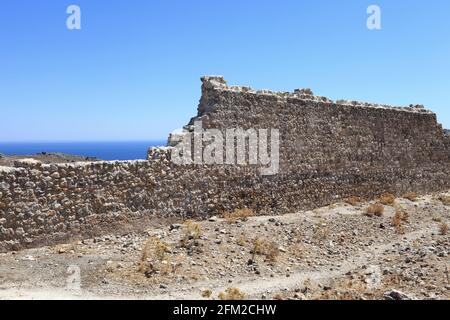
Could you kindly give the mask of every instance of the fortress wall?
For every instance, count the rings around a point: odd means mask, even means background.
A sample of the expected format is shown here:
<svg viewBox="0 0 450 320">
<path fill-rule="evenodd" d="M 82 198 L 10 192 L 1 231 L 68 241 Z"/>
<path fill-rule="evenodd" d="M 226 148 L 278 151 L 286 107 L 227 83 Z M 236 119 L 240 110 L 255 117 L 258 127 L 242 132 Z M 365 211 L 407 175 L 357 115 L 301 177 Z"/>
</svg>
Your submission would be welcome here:
<svg viewBox="0 0 450 320">
<path fill-rule="evenodd" d="M 280 152 L 281 172 L 291 171 L 316 172 L 345 172 L 363 170 L 387 170 L 391 168 L 420 168 L 430 166 L 448 165 L 450 161 L 450 151 L 448 143 L 448 137 L 436 119 L 436 115 L 420 106 L 406 108 L 364 104 L 357 102 L 336 103 L 326 98 L 285 93 L 264 93 L 228 87 L 222 78 L 204 78 L 203 93 L 199 108 L 199 115 L 193 120 L 202 120 L 203 127 L 224 129 L 237 127 L 250 128 L 275 128 L 280 130 L 281 139 Z"/>
<path fill-rule="evenodd" d="M 419 106 L 402 108 L 341 101 L 337 103 L 325 98 L 309 95 L 302 91 L 291 93 L 256 92 L 249 88 L 228 87 L 222 78 L 203 78 L 202 96 L 197 117 L 190 121 L 201 120 L 204 128 L 217 128 L 223 130 L 235 127 L 280 130 L 280 169 L 278 175 L 262 176 L 256 166 L 204 165 L 176 165 L 170 159 L 174 149 L 151 149 L 149 161 L 125 161 L 46 165 L 33 161 L 16 162 L 15 168 L 0 168 L 0 251 L 4 251 L 55 243 L 77 237 L 87 237 L 108 233 L 144 229 L 146 224 L 163 219 L 202 218 L 227 212 L 237 208 L 249 207 L 259 214 L 279 214 L 323 206 L 350 196 L 373 197 L 383 192 L 391 192 L 399 195 L 410 190 L 421 193 L 445 190 L 450 187 L 450 140 L 436 120 L 436 115 Z"/>
</svg>

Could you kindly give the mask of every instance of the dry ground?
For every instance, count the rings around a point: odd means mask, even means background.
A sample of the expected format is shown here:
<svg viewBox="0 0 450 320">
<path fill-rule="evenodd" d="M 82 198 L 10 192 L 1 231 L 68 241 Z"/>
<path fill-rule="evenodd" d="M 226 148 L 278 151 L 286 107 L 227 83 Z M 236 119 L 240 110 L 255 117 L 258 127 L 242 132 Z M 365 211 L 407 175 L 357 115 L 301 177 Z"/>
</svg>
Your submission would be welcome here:
<svg viewBox="0 0 450 320">
<path fill-rule="evenodd" d="M 94 162 L 100 160 L 94 157 L 89 157 L 73 155 L 61 153 L 50 153 L 44 152 L 38 154 L 23 156 L 13 155 L 9 156 L 5 156 L 0 154 L 0 166 L 14 167 L 14 162 L 16 161 L 31 160 L 35 160 L 45 164 L 58 163 L 65 163 L 84 162 L 88 161 L 89 162 Z"/>
<path fill-rule="evenodd" d="M 213 218 L 208 221 L 190 222 L 184 224 L 149 228 L 146 232 L 117 236 L 111 235 L 64 245 L 0 254 L 0 299 L 215 299 L 228 288 L 236 288 L 248 298 L 261 299 L 384 299 L 404 294 L 403 298 L 420 299 L 450 299 L 449 269 L 450 232 L 444 227 L 450 223 L 449 193 L 423 196 L 416 199 L 397 198 L 393 204 L 383 206 L 384 212 L 370 216 L 365 215 L 366 208 L 375 202 L 356 203 L 355 199 L 315 210 L 271 217 L 227 218 Z M 67 282 L 77 278 L 77 270 L 80 271 L 81 289 Z M 403 212 L 393 219 L 397 210 Z M 237 216 L 245 216 L 246 212 L 240 212 Z"/>
</svg>

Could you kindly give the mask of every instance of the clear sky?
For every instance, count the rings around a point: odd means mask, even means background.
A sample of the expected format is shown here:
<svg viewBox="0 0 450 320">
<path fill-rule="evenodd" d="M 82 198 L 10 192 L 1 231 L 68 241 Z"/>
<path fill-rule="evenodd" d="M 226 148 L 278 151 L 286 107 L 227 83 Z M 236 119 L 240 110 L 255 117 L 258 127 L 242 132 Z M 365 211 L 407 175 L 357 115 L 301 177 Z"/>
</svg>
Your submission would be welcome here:
<svg viewBox="0 0 450 320">
<path fill-rule="evenodd" d="M 200 94 L 200 75 L 223 74 L 230 84 L 249 85 L 255 88 L 290 91 L 296 88 L 309 87 L 317 94 L 334 99 L 341 98 L 400 105 L 423 104 L 438 114 L 438 121 L 450 129 L 450 0 L 291 0 L 229 0 L 225 1 L 207 0 L 1 0 L 0 6 L 0 141 L 22 141 L 147 140 L 164 139 L 170 131 L 183 125 L 195 114 Z M 375 4 L 381 8 L 382 30 L 371 31 L 366 28 L 367 6 Z M 67 6 L 75 4 L 81 7 L 81 30 L 66 29 Z"/>
</svg>

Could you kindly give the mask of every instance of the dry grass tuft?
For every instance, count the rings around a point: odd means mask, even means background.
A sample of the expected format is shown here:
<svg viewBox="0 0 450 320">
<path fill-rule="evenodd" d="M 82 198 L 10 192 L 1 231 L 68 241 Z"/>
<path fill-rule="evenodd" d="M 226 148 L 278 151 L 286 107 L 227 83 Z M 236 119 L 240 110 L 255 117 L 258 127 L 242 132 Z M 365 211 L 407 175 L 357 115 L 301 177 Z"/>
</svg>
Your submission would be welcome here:
<svg viewBox="0 0 450 320">
<path fill-rule="evenodd" d="M 403 210 L 403 208 L 399 207 L 397 207 L 393 218 L 391 222 L 393 226 L 394 226 L 398 234 L 404 234 L 405 231 L 404 230 L 403 222 L 407 222 L 408 220 L 408 213 Z"/>
<path fill-rule="evenodd" d="M 276 262 L 277 259 L 279 255 L 279 248 L 275 242 L 271 241 L 270 242 L 266 242 L 265 250 L 264 254 L 267 260 L 268 261 L 272 263 Z"/>
<path fill-rule="evenodd" d="M 364 215 L 371 217 L 375 216 L 380 217 L 382 216 L 384 212 L 384 208 L 382 204 L 376 203 L 377 204 L 373 204 L 366 208 L 364 212 Z"/>
<path fill-rule="evenodd" d="M 361 199 L 360 198 L 355 196 L 351 196 L 346 199 L 345 200 L 346 203 L 351 205 L 354 206 L 361 202 Z"/>
<path fill-rule="evenodd" d="M 253 210 L 246 208 L 242 209 L 237 209 L 230 213 L 225 213 L 224 216 L 225 220 L 229 223 L 234 223 L 239 220 L 243 221 L 247 221 L 249 217 L 253 216 L 255 215 L 253 211 Z"/>
<path fill-rule="evenodd" d="M 166 253 L 170 252 L 169 247 L 166 243 L 162 242 L 159 238 L 155 237 L 150 237 L 146 242 L 143 247 L 140 261 L 139 266 L 139 271 L 143 273 L 148 277 L 149 277 L 153 274 L 162 272 L 165 273 L 168 271 L 165 267 L 167 266 L 167 261 L 165 261 Z"/>
<path fill-rule="evenodd" d="M 219 293 L 218 298 L 221 300 L 244 300 L 246 295 L 242 291 L 237 288 L 228 288 L 223 292 Z"/>
<path fill-rule="evenodd" d="M 380 203 L 384 204 L 385 205 L 393 205 L 396 199 L 394 195 L 390 193 L 384 193 L 380 195 L 378 199 Z"/>
<path fill-rule="evenodd" d="M 405 194 L 404 193 L 403 198 L 407 199 L 411 201 L 416 201 L 418 197 L 417 193 L 411 192 L 409 192 Z"/>
<path fill-rule="evenodd" d="M 438 201 L 439 199 L 443 204 L 447 206 L 450 205 L 450 196 L 445 195 L 441 195 L 438 197 Z"/>
<path fill-rule="evenodd" d="M 208 289 L 204 290 L 202 292 L 202 297 L 205 298 L 210 298 L 212 294 L 212 291 Z"/>
<path fill-rule="evenodd" d="M 279 293 L 273 296 L 273 300 L 275 300 L 282 301 L 286 299 L 286 298 L 283 294 Z"/>
<path fill-rule="evenodd" d="M 188 220 L 184 222 L 183 227 L 183 233 L 180 241 L 180 245 L 183 247 L 189 247 L 200 238 L 202 234 L 201 227 L 199 224 L 192 220 Z"/>
<path fill-rule="evenodd" d="M 447 223 L 443 222 L 442 222 L 439 227 L 440 234 L 442 235 L 446 235 L 448 233 L 449 229 L 449 227 Z"/>
<path fill-rule="evenodd" d="M 254 260 L 256 255 L 264 255 L 267 261 L 272 263 L 276 262 L 277 258 L 279 255 L 279 248 L 275 242 L 271 241 L 267 241 L 258 237 L 253 240 L 251 254 L 252 252 L 252 260 Z"/>
</svg>

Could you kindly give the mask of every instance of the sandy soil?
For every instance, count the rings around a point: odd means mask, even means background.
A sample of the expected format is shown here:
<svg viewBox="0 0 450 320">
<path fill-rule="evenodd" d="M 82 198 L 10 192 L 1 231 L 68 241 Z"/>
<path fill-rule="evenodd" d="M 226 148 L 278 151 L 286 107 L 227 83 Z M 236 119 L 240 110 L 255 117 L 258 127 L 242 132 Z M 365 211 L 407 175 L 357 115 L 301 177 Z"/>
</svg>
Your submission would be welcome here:
<svg viewBox="0 0 450 320">
<path fill-rule="evenodd" d="M 237 288 L 246 298 L 259 299 L 450 299 L 449 268 L 450 231 L 445 232 L 445 226 L 450 223 L 450 203 L 441 199 L 448 194 L 423 195 L 413 201 L 398 197 L 393 205 L 385 205 L 382 216 L 367 216 L 363 214 L 372 201 L 353 205 L 340 203 L 315 210 L 271 217 L 262 216 L 243 219 L 215 218 L 205 221 L 150 228 L 142 233 L 134 233 L 118 236 L 113 235 L 50 247 L 0 254 L 0 299 L 215 299 L 228 288 Z M 396 211 L 407 213 L 396 227 L 392 221 Z"/>
</svg>

